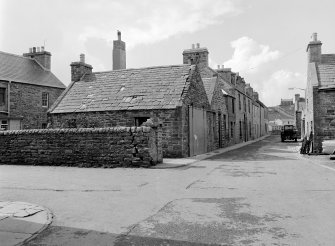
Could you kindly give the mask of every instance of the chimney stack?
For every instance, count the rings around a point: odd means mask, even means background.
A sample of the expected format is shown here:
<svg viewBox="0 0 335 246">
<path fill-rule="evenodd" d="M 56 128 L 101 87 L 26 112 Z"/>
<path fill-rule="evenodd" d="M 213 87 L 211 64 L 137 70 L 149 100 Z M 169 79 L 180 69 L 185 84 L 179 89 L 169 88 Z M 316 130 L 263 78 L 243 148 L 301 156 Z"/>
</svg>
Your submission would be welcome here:
<svg viewBox="0 0 335 246">
<path fill-rule="evenodd" d="M 189 64 L 190 60 L 191 62 L 191 64 L 197 64 L 200 66 L 204 67 L 208 67 L 208 55 L 209 53 L 206 47 L 200 48 L 200 43 L 197 43 L 196 46 L 193 43 L 191 49 L 187 49 L 183 51 L 183 64 Z"/>
<path fill-rule="evenodd" d="M 35 47 L 29 48 L 29 52 L 23 54 L 24 57 L 28 57 L 35 60 L 41 65 L 44 69 L 49 70 L 51 69 L 51 53 L 44 50 L 44 49 L 43 45 L 42 47 Z"/>
<path fill-rule="evenodd" d="M 126 46 L 125 42 L 121 40 L 121 32 L 119 31 L 117 31 L 118 40 L 114 40 L 113 43 L 113 70 L 124 69 L 126 69 Z"/>
<path fill-rule="evenodd" d="M 86 75 L 92 74 L 92 69 L 94 68 L 90 65 L 85 63 L 85 56 L 84 54 L 80 54 L 80 61 L 78 62 L 73 62 L 70 64 L 71 68 L 71 80 L 72 82 L 76 82 L 82 80 L 83 76 Z"/>
<path fill-rule="evenodd" d="M 313 63 L 313 62 L 317 63 L 321 62 L 321 56 L 322 52 L 321 49 L 322 43 L 317 38 L 317 33 L 313 33 L 312 36 L 312 41 L 310 41 L 307 47 L 308 59 L 308 63 Z"/>
</svg>

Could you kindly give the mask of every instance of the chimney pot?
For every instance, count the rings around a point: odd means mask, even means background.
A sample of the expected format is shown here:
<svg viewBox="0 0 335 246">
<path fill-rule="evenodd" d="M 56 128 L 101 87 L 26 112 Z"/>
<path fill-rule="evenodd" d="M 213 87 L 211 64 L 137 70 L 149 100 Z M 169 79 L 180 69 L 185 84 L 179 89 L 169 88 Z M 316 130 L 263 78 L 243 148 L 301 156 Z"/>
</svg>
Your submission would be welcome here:
<svg viewBox="0 0 335 246">
<path fill-rule="evenodd" d="M 40 52 L 40 47 L 37 47 L 37 52 Z"/>
<path fill-rule="evenodd" d="M 36 53 L 36 47 L 33 47 L 33 53 Z"/>
<path fill-rule="evenodd" d="M 32 53 L 33 49 L 34 48 L 29 48 L 29 53 Z"/>
<path fill-rule="evenodd" d="M 80 61 L 81 63 L 85 63 L 85 54 L 80 54 Z"/>
<path fill-rule="evenodd" d="M 121 31 L 118 30 L 117 32 L 118 40 L 121 41 Z"/>
<path fill-rule="evenodd" d="M 314 42 L 318 41 L 317 40 L 317 33 L 313 33 L 312 36 Z"/>
<path fill-rule="evenodd" d="M 217 65 L 217 68 L 220 69 L 220 65 Z"/>
<path fill-rule="evenodd" d="M 195 49 L 195 44 L 192 44 L 192 49 Z"/>
<path fill-rule="evenodd" d="M 41 46 L 41 52 L 44 52 L 44 46 Z"/>
<path fill-rule="evenodd" d="M 200 48 L 200 43 L 197 43 L 197 48 Z"/>
<path fill-rule="evenodd" d="M 222 70 L 224 68 L 224 64 L 222 64 L 221 66 Z"/>
</svg>

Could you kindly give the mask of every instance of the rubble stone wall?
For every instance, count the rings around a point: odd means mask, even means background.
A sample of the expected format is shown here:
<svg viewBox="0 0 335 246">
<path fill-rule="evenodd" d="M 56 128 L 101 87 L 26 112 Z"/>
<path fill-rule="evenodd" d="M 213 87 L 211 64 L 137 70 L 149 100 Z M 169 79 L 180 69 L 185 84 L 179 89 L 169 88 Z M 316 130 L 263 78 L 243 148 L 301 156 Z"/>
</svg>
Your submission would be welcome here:
<svg viewBox="0 0 335 246">
<path fill-rule="evenodd" d="M 319 153 L 322 152 L 322 140 L 330 140 L 335 138 L 335 90 L 318 90 L 317 88 L 313 88 L 313 94 L 314 114 L 314 118 L 315 122 L 313 122 L 314 132 L 313 131 L 314 137 L 313 142 L 313 152 Z"/>
<path fill-rule="evenodd" d="M 66 166 L 91 167 L 148 167 L 156 164 L 162 162 L 162 147 L 161 143 L 162 135 L 161 127 L 154 127 L 143 126 L 139 127 L 124 127 L 102 128 L 84 128 L 52 129 L 43 129 L 12 131 L 4 131 L 0 132 L 0 164 L 23 165 L 43 165 Z"/>
<path fill-rule="evenodd" d="M 96 112 L 76 113 L 50 114 L 49 120 L 52 128 L 99 128 L 123 126 L 129 127 L 135 125 L 136 121 L 135 119 L 141 117 L 151 118 L 156 120 L 162 124 L 162 145 L 163 153 L 165 158 L 171 158 L 186 157 L 188 152 L 183 155 L 182 150 L 187 143 L 188 142 L 182 142 L 181 137 L 182 135 L 181 110 L 179 106 L 177 109 L 145 110 L 111 111 Z M 74 121 L 75 125 L 71 125 Z"/>
<path fill-rule="evenodd" d="M 43 124 L 47 124 L 47 111 L 49 107 L 42 107 L 42 93 L 44 92 L 48 93 L 49 97 L 49 106 L 51 106 L 61 94 L 65 90 L 61 88 L 54 88 L 45 86 L 41 86 L 19 83 L 12 82 L 10 85 L 10 116 L 13 117 L 22 118 L 22 129 L 41 129 Z"/>
</svg>

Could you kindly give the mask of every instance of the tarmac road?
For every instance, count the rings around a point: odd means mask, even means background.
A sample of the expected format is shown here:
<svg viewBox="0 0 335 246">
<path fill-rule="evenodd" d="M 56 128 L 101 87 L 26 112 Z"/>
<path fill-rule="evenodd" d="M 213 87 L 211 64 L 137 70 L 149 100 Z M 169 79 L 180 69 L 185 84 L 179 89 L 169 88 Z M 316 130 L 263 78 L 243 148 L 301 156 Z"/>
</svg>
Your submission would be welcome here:
<svg viewBox="0 0 335 246">
<path fill-rule="evenodd" d="M 214 156 L 209 159 L 197 162 L 185 167 L 174 169 L 93 169 L 53 167 L 0 166 L 0 192 L 2 200 L 19 200 L 38 204 L 50 209 L 55 216 L 52 225 L 32 241 L 26 244 L 30 246 L 53 245 L 334 245 L 335 237 L 333 230 L 335 226 L 335 170 L 331 161 L 319 161 L 318 157 L 308 158 L 298 155 L 299 143 L 289 142 L 281 143 L 279 137 L 270 137 L 263 140 L 233 151 Z"/>
</svg>

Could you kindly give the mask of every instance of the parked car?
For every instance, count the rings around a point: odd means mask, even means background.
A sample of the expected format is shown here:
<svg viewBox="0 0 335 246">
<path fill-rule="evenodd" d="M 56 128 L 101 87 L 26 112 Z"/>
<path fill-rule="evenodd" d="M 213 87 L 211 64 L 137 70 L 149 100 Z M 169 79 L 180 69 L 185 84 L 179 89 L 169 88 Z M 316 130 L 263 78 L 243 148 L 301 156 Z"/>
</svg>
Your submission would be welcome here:
<svg viewBox="0 0 335 246">
<path fill-rule="evenodd" d="M 281 141 L 284 142 L 286 140 L 294 140 L 296 143 L 297 139 L 297 130 L 294 125 L 284 125 L 281 130 Z"/>
</svg>

